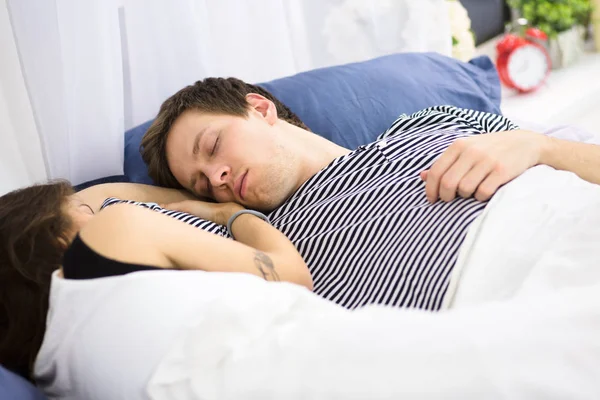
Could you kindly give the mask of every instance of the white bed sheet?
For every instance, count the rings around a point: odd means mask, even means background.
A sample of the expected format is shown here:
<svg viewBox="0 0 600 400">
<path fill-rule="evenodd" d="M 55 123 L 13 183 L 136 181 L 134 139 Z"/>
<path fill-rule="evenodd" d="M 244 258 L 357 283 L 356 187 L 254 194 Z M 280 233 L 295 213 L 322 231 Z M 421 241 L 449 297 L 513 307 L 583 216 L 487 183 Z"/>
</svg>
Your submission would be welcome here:
<svg viewBox="0 0 600 400">
<path fill-rule="evenodd" d="M 546 166 L 536 166 L 499 190 L 481 215 L 470 228 L 466 239 L 462 246 L 459 258 L 445 302 L 455 308 L 477 305 L 491 301 L 499 301 L 521 296 L 535 296 L 568 288 L 600 284 L 600 186 L 585 182 L 572 173 L 555 170 Z"/>
</svg>

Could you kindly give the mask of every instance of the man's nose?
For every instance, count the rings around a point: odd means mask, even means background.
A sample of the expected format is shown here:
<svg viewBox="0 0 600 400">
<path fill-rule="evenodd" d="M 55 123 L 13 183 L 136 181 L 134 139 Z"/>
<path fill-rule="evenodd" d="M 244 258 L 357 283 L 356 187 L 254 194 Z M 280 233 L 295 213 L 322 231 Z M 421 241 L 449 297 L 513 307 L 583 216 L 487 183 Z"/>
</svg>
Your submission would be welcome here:
<svg viewBox="0 0 600 400">
<path fill-rule="evenodd" d="M 230 180 L 231 176 L 231 169 L 226 166 L 221 166 L 214 169 L 210 177 L 210 182 L 213 187 L 219 187 L 225 184 Z"/>
</svg>

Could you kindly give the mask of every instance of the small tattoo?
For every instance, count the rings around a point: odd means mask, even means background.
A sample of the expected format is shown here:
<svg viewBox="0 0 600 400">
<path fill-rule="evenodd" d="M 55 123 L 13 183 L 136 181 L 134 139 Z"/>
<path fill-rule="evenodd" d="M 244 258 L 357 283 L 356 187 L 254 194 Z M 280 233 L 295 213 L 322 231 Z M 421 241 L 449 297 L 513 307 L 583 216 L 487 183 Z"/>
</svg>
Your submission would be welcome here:
<svg viewBox="0 0 600 400">
<path fill-rule="evenodd" d="M 279 274 L 275 271 L 275 267 L 270 257 L 263 252 L 257 251 L 255 254 L 254 261 L 258 269 L 261 273 L 264 279 L 268 281 L 280 281 Z"/>
</svg>

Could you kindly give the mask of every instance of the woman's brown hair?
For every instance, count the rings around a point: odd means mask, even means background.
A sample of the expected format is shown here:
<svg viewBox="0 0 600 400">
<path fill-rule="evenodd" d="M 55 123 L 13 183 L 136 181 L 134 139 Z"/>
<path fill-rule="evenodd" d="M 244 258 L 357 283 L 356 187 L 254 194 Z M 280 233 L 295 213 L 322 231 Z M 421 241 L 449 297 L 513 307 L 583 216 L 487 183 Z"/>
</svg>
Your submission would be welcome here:
<svg viewBox="0 0 600 400">
<path fill-rule="evenodd" d="M 65 212 L 67 197 L 74 192 L 72 186 L 66 182 L 59 181 L 47 184 L 33 186 L 17 190 L 0 197 L 0 364 L 30 379 L 36 355 L 40 348 L 45 331 L 51 275 L 61 265 L 71 221 Z"/>
</svg>

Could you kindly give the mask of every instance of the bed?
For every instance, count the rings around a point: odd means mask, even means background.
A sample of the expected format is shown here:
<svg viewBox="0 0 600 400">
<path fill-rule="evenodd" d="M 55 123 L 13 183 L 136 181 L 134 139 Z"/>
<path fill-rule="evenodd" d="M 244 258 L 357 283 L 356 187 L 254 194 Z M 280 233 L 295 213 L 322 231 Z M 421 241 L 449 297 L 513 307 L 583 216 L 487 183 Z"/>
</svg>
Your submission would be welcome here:
<svg viewBox="0 0 600 400">
<path fill-rule="evenodd" d="M 155 342 L 145 345 L 135 334 L 113 337 L 104 324 L 79 332 L 71 346 L 87 350 L 72 359 L 73 368 L 90 369 L 90 382 L 86 382 L 89 398 L 166 399 L 292 399 L 481 398 L 538 398 L 552 395 L 561 398 L 598 398 L 600 390 L 596 377 L 600 369 L 600 287 L 592 285 L 580 290 L 468 306 L 439 315 L 410 310 L 399 311 L 383 307 L 369 307 L 351 312 L 327 302 L 291 284 L 271 285 L 253 277 L 210 274 L 209 279 L 198 274 L 188 277 L 198 281 L 197 290 L 186 295 L 197 304 L 194 314 L 185 330 L 172 332 L 157 351 Z M 500 86 L 493 62 L 483 56 L 465 64 L 436 54 L 394 54 L 370 61 L 317 70 L 261 84 L 288 105 L 314 131 L 350 149 L 371 141 L 401 113 L 410 113 L 434 105 L 447 104 L 500 114 Z M 172 299 L 182 295 L 172 274 L 167 271 L 155 274 L 142 273 L 106 281 L 110 299 L 98 310 L 125 330 L 146 326 L 149 332 L 161 329 L 159 325 L 142 325 L 149 320 L 160 321 L 174 316 Z M 125 175 L 111 180 L 151 183 L 139 154 L 139 142 L 150 121 L 125 133 Z M 598 139 L 593 135 L 566 129 L 550 133 L 590 141 Z"/>
</svg>

